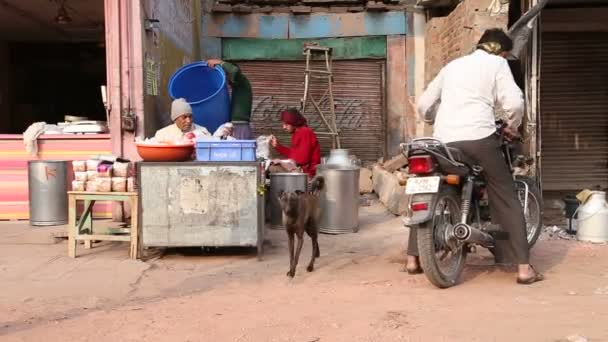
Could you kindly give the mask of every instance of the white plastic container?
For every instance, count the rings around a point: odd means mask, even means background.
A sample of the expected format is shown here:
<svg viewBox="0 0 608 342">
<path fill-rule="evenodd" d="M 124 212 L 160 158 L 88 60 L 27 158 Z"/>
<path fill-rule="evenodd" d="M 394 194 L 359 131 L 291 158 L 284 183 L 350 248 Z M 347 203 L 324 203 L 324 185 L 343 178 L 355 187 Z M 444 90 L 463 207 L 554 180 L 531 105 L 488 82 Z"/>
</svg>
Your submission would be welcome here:
<svg viewBox="0 0 608 342">
<path fill-rule="evenodd" d="M 578 240 L 599 243 L 608 242 L 608 209 L 606 201 L 606 193 L 601 191 L 594 191 L 586 202 L 578 208 L 578 214 L 576 222 Z"/>
</svg>

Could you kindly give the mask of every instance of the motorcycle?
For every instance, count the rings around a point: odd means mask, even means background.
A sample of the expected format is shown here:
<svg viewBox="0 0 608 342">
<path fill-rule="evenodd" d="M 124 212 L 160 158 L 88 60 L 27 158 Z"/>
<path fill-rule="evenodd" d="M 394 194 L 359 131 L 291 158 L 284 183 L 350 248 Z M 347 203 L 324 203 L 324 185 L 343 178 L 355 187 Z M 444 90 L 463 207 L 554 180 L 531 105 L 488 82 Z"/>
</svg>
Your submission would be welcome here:
<svg viewBox="0 0 608 342">
<path fill-rule="evenodd" d="M 509 235 L 491 222 L 486 185 L 482 168 L 468 160 L 460 150 L 448 146 L 435 138 L 418 138 L 407 144 L 401 144 L 401 150 L 408 160 L 408 176 L 405 193 L 409 195 L 408 213 L 404 217 L 404 224 L 417 232 L 420 265 L 430 282 L 440 288 L 446 288 L 456 285 L 464 268 L 467 254 L 475 251 L 477 245 L 492 250 L 497 240 L 507 240 Z M 530 249 L 535 244 L 541 232 L 542 224 L 542 198 L 538 185 L 533 178 L 524 176 L 526 168 L 534 161 L 519 154 L 517 138 L 507 139 L 505 132 L 506 124 L 501 121 L 496 121 L 496 130 L 505 162 L 511 171 L 519 199 L 522 205 L 526 222 L 527 240 Z"/>
</svg>

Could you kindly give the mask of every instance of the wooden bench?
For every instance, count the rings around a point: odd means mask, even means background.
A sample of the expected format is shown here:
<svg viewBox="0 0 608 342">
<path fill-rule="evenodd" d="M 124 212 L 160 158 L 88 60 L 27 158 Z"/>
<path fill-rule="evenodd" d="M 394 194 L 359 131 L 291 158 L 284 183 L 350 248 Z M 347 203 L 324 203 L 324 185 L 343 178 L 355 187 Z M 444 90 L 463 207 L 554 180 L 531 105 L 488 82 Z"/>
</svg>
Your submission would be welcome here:
<svg viewBox="0 0 608 342">
<path fill-rule="evenodd" d="M 69 206 L 68 229 L 68 255 L 74 259 L 76 256 L 76 249 L 77 241 L 82 240 L 85 244 L 85 248 L 91 248 L 93 240 L 104 241 L 123 241 L 130 242 L 130 259 L 136 259 L 140 256 L 139 223 L 138 209 L 139 205 L 137 192 L 94 192 L 68 191 Z M 116 235 L 94 234 L 93 229 L 93 206 L 96 201 L 119 201 L 124 202 L 129 201 L 131 209 L 131 226 L 128 230 L 129 235 Z M 77 222 L 77 201 L 84 201 L 84 212 Z"/>
</svg>

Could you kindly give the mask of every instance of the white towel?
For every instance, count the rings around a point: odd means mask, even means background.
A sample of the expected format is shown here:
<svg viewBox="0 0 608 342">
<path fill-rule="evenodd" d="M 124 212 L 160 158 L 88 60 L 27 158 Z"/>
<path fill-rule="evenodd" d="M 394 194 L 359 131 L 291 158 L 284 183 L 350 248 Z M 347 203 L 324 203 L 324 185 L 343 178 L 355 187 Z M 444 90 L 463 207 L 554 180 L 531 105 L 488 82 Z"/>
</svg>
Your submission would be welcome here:
<svg viewBox="0 0 608 342">
<path fill-rule="evenodd" d="M 36 122 L 28 127 L 26 131 L 23 134 L 23 139 L 25 146 L 26 152 L 32 156 L 37 156 L 38 152 L 37 139 L 44 131 L 46 123 L 44 122 Z"/>
</svg>

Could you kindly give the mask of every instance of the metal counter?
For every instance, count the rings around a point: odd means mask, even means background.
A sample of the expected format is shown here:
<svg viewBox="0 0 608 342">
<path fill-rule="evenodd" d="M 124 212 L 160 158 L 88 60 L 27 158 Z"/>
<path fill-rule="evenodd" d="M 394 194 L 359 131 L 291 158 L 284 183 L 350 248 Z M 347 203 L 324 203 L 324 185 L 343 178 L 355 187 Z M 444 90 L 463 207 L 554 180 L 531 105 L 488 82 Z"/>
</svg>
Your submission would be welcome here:
<svg viewBox="0 0 608 342">
<path fill-rule="evenodd" d="M 264 234 L 264 197 L 258 191 L 263 183 L 260 163 L 256 162 L 138 162 L 137 169 L 140 204 L 141 240 L 144 247 L 183 247 L 196 246 L 205 247 L 246 246 L 257 247 L 258 259 L 262 257 Z"/>
</svg>

